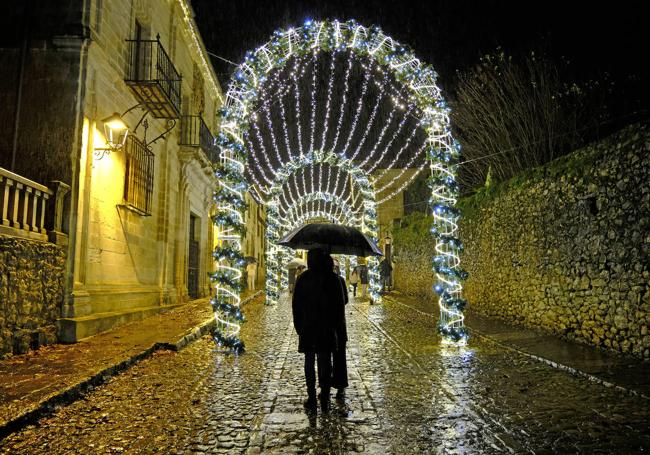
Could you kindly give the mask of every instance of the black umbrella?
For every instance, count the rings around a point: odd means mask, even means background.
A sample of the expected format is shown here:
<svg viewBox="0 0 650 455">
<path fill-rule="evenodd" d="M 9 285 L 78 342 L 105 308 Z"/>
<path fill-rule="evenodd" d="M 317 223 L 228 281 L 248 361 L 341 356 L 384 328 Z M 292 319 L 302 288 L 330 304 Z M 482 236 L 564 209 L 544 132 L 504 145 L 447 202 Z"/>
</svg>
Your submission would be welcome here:
<svg viewBox="0 0 650 455">
<path fill-rule="evenodd" d="M 307 250 L 321 248 L 330 253 L 363 256 L 380 256 L 383 254 L 372 241 L 357 229 L 353 227 L 328 223 L 315 223 L 305 225 L 293 231 L 280 240 L 278 244 L 296 249 L 305 249 Z"/>
</svg>

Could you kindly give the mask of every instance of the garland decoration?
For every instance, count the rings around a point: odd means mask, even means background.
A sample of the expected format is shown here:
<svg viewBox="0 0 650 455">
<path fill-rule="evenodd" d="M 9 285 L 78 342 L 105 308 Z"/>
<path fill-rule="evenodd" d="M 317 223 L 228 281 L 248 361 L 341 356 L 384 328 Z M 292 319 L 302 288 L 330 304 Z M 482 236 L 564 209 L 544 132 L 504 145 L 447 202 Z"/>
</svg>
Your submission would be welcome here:
<svg viewBox="0 0 650 455">
<path fill-rule="evenodd" d="M 216 212 L 212 219 L 217 229 L 217 239 L 218 243 L 213 252 L 213 257 L 216 262 L 216 271 L 210 275 L 215 291 L 211 301 L 216 321 L 216 325 L 213 336 L 217 344 L 238 354 L 244 352 L 246 346 L 239 337 L 241 324 L 245 321 L 240 309 L 240 294 L 243 290 L 241 283 L 242 273 L 241 268 L 246 264 L 242 252 L 241 238 L 245 235 L 246 230 L 242 213 L 247 206 L 244 200 L 244 193 L 247 187 L 243 173 L 244 167 L 240 160 L 243 149 L 237 139 L 237 135 L 227 130 L 222 130 L 218 137 L 217 143 L 222 147 L 227 147 L 228 153 L 221 153 L 221 162 L 214 167 L 214 172 L 220 184 L 212 196 L 216 206 Z"/>
<path fill-rule="evenodd" d="M 244 177 L 244 163 L 249 162 L 253 196 L 267 207 L 267 303 L 276 302 L 286 285 L 285 263 L 292 255 L 274 244 L 282 234 L 299 224 L 318 218 L 354 223 L 376 241 L 378 232 L 377 205 L 397 195 L 418 173 L 399 181 L 405 170 L 421 158 L 428 161 L 433 219 L 432 233 L 436 241 L 432 267 L 436 275 L 435 289 L 439 296 L 440 317 L 439 329 L 444 341 L 462 344 L 467 340 L 463 312 L 467 304 L 462 298 L 462 281 L 468 274 L 460 268 L 459 253 L 463 247 L 457 236 L 459 212 L 455 207 L 458 196 L 456 174 L 460 156 L 460 147 L 451 134 L 448 108 L 437 84 L 437 75 L 431 66 L 421 62 L 410 49 L 384 34 L 379 27 L 365 27 L 354 21 L 307 21 L 300 27 L 275 31 L 268 42 L 247 54 L 235 72 L 227 93 L 225 106 L 220 111 L 221 131 L 217 138 L 223 164 L 214 171 L 222 183 L 214 197 L 219 209 L 213 220 L 224 231 L 220 237 L 232 249 L 241 248 L 241 237 L 245 232 L 242 221 Z M 359 153 L 375 118 L 379 101 L 369 110 L 368 119 L 358 123 L 362 106 L 372 104 L 363 99 L 370 84 L 376 84 L 380 99 L 393 99 L 392 111 L 384 119 L 385 123 L 372 150 L 364 155 Z M 323 53 L 331 54 L 327 94 L 322 135 L 316 133 L 315 87 L 316 79 L 317 59 Z M 234 299 L 240 264 L 230 249 L 215 256 L 223 270 L 213 276 L 219 290 Z M 348 90 L 352 60 L 360 62 L 365 71 L 361 88 L 357 92 Z M 341 99 L 333 99 L 332 87 L 337 61 L 346 67 Z M 370 258 L 370 296 L 380 302 L 377 258 Z M 424 133 L 425 141 L 410 158 L 401 154 L 416 136 L 416 129 Z M 311 75 L 308 95 L 301 101 L 299 78 Z M 231 307 L 218 303 L 216 312 L 226 318 L 235 317 Z M 217 339 L 222 345 L 235 345 L 234 330 Z M 344 112 L 350 112 L 349 134 L 341 131 Z M 330 116 L 335 126 L 331 143 L 326 144 Z M 403 168 L 385 181 L 380 179 L 401 162 Z M 292 118 L 298 133 L 290 137 L 286 118 Z M 273 103 L 280 125 L 272 125 L 270 97 Z M 352 92 L 357 95 L 357 106 L 345 106 Z M 402 148 L 393 146 L 395 138 L 407 138 Z M 382 160 L 389 152 L 396 155 L 388 164 Z M 358 124 L 366 121 L 366 129 L 355 133 Z M 301 126 L 301 109 L 303 118 L 309 119 L 308 124 Z M 292 71 L 282 71 L 288 65 L 293 65 Z M 263 130 L 272 137 L 264 139 Z M 413 128 L 410 134 L 402 128 Z M 357 147 L 351 143 L 357 138 Z M 321 136 L 320 146 L 315 144 Z"/>
</svg>

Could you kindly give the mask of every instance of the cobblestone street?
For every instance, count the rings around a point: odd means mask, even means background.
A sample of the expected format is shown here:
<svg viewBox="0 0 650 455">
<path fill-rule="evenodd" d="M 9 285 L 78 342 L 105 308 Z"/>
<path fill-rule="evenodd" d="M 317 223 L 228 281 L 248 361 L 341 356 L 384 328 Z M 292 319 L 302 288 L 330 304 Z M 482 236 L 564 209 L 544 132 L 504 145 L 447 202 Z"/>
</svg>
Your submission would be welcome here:
<svg viewBox="0 0 650 455">
<path fill-rule="evenodd" d="M 444 347 L 438 342 L 432 308 L 387 299 L 382 306 L 354 300 L 347 307 L 349 333 L 348 356 L 350 384 L 344 404 L 334 402 L 330 414 L 307 415 L 303 409 L 304 391 L 301 354 L 297 353 L 297 339 L 292 328 L 290 307 L 287 300 L 276 306 L 265 306 L 258 300 L 244 307 L 248 320 L 242 331 L 248 353 L 238 357 L 221 353 L 207 337 L 178 352 L 160 351 L 77 401 L 0 442 L 1 453 L 95 453 L 114 452 L 137 453 L 396 453 L 638 453 L 650 448 L 650 407 L 645 399 L 632 397 L 533 360 L 475 336 L 465 348 Z"/>
</svg>

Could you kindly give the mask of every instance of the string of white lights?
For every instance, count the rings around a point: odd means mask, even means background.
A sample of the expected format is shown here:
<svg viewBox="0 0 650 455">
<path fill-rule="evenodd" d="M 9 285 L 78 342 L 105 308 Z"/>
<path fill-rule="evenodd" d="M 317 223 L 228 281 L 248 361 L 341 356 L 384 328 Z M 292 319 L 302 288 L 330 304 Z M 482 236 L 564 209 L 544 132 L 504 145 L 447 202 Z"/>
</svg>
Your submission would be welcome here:
<svg viewBox="0 0 650 455">
<path fill-rule="evenodd" d="M 316 91 L 317 59 L 316 57 L 317 51 L 314 51 L 314 57 L 312 60 L 312 65 L 311 92 L 311 113 L 310 126 L 309 149 L 310 154 L 314 149 L 314 138 L 316 126 L 316 116 L 317 110 L 316 95 Z"/>
<path fill-rule="evenodd" d="M 340 104 L 339 115 L 336 128 L 334 140 L 330 150 L 336 152 L 336 148 L 337 146 L 343 120 L 345 116 L 345 108 L 347 100 L 349 89 L 349 79 L 351 71 L 353 64 L 352 54 L 348 54 L 347 67 L 345 72 L 344 81 L 344 86 L 341 103 Z"/>
<path fill-rule="evenodd" d="M 274 169 L 270 162 L 266 148 L 264 144 L 264 140 L 261 134 L 257 121 L 253 121 L 252 125 L 259 147 L 261 151 L 260 155 L 262 156 L 268 167 L 268 169 Z M 272 185 L 273 181 L 272 177 L 268 177 L 265 171 L 261 173 L 262 178 L 268 185 Z M 262 167 L 258 169 L 263 169 Z"/>
<path fill-rule="evenodd" d="M 255 169 L 260 169 L 260 167 L 256 157 L 253 158 L 256 164 L 256 166 L 248 171 L 247 175 L 252 179 L 254 184 L 260 191 L 266 195 L 269 195 L 266 189 L 266 185 L 262 185 L 257 178 L 255 174 Z M 253 146 L 248 133 L 245 134 L 245 139 L 244 143 L 252 150 Z M 270 181 L 266 180 L 267 184 L 270 184 Z"/>
<path fill-rule="evenodd" d="M 330 109 L 332 97 L 332 92 L 334 80 L 335 72 L 335 64 L 337 55 L 336 51 L 331 52 L 331 57 L 329 71 L 329 76 L 327 90 L 326 101 L 325 114 L 323 124 L 323 131 L 321 139 L 321 145 L 320 149 L 323 150 L 325 149 L 326 140 L 329 127 L 330 113 Z"/>
<path fill-rule="evenodd" d="M 404 181 L 401 185 L 394 189 L 392 192 L 377 200 L 377 204 L 379 205 L 384 203 L 401 193 L 404 189 L 410 185 L 413 181 L 423 170 L 423 168 L 417 168 L 408 179 Z M 406 171 L 406 167 L 402 172 L 383 187 L 377 190 L 377 195 L 389 189 L 394 181 L 401 177 L 401 175 Z"/>
<path fill-rule="evenodd" d="M 394 106 L 389 113 L 388 118 L 385 124 L 377 138 L 372 149 L 366 154 L 366 157 L 359 165 L 360 168 L 364 168 L 367 163 L 373 158 L 379 146 L 382 142 L 385 135 L 392 123 L 397 110 Z"/>
<path fill-rule="evenodd" d="M 374 172 L 375 167 L 376 169 L 387 155 L 388 157 L 388 151 L 390 150 L 393 143 L 400 134 L 404 128 L 409 117 L 410 110 L 405 114 L 395 130 L 392 135 L 387 144 L 386 144 L 382 153 L 379 154 L 380 158 L 375 160 L 374 161 L 367 170 L 370 173 Z M 414 127 L 413 132 L 408 136 L 410 140 L 417 127 Z"/>
<path fill-rule="evenodd" d="M 272 147 L 273 147 L 278 163 L 284 162 L 279 149 L 274 131 L 273 123 L 272 123 L 269 104 L 268 100 L 265 100 L 263 107 L 264 118 L 265 118 L 268 131 L 271 138 Z"/>
<path fill-rule="evenodd" d="M 385 98 L 385 91 L 384 91 L 389 73 L 385 73 L 381 83 L 375 81 L 378 87 L 379 91 L 377 97 L 369 118 L 364 130 L 364 133 L 360 139 L 356 148 L 354 152 L 351 156 L 351 160 L 355 159 L 365 143 L 369 134 L 372 129 L 376 117 L 379 110 L 379 106 L 381 105 Z M 387 125 L 391 123 L 388 121 Z M 348 150 L 346 146 L 346 151 Z M 381 137 L 378 139 L 381 140 Z"/>
<path fill-rule="evenodd" d="M 362 228 L 369 235 L 377 237 L 377 203 L 391 197 L 401 185 L 405 170 L 400 169 L 387 184 L 383 181 L 388 170 L 407 161 L 406 165 L 417 164 L 423 153 L 414 143 L 413 131 L 403 132 L 409 118 L 415 118 L 415 122 L 408 123 L 414 130 L 423 131 L 427 138 L 426 157 L 431 164 L 432 209 L 434 214 L 432 231 L 436 239 L 433 267 L 437 278 L 435 289 L 440 295 L 440 330 L 446 340 L 462 343 L 467 339 L 461 316 L 465 303 L 461 296 L 463 272 L 459 267 L 457 229 L 455 167 L 460 151 L 450 134 L 448 110 L 440 92 L 433 69 L 423 64 L 408 50 L 376 28 L 368 29 L 352 21 L 307 21 L 301 28 L 275 32 L 271 40 L 249 54 L 236 72 L 227 94 L 222 129 L 232 138 L 220 145 L 238 155 L 247 152 L 249 164 L 258 169 L 249 173 L 261 193 L 269 197 L 268 215 L 270 245 L 285 226 L 280 226 L 282 209 L 278 205 L 291 204 L 311 190 L 324 191 L 330 197 L 353 202 L 352 207 L 362 207 Z M 280 163 L 274 168 L 269 161 L 257 155 L 266 153 L 264 140 L 253 145 L 242 139 L 249 130 L 255 135 L 255 106 L 269 107 L 269 117 L 274 119 L 279 110 L 261 102 L 260 94 L 268 80 L 265 75 L 272 71 L 278 75 L 292 64 L 294 71 L 278 76 L 277 86 L 283 91 L 284 84 L 293 86 L 295 115 L 289 129 L 288 117 L 282 114 L 284 97 L 279 97 L 279 109 L 283 124 L 287 154 L 293 167 Z M 355 62 L 379 68 L 376 74 L 391 75 L 400 89 L 390 83 L 379 96 L 378 109 L 390 106 L 389 116 L 379 116 L 384 124 L 373 128 L 368 120 L 358 140 L 356 119 L 362 91 L 351 94 L 350 75 Z M 310 56 L 339 52 L 348 57 L 340 63 L 345 70 L 343 80 L 338 82 L 336 67 L 339 59 L 332 55 L 328 84 L 329 104 L 334 104 L 334 84 L 343 88 L 335 130 L 330 127 L 331 106 L 326 105 L 320 150 L 331 150 L 327 154 L 312 150 L 315 140 L 321 98 L 315 96 L 314 79 L 318 80 L 317 62 L 305 65 Z M 287 275 L 281 266 L 288 256 L 284 249 L 270 246 L 276 257 L 272 262 L 267 295 L 270 302 L 277 298 Z M 317 199 L 295 210 L 299 217 L 317 214 L 342 216 L 341 207 L 324 199 Z M 370 259 L 371 293 L 375 297 L 378 276 L 375 259 Z M 306 73 L 312 80 L 312 90 L 299 90 Z M 306 158 L 302 131 L 309 127 L 309 149 Z M 382 186 L 375 192 L 374 169 L 380 169 Z M 358 108 L 350 118 L 346 114 L 354 98 Z M 310 116 L 301 114 L 301 104 L 310 104 Z M 331 160 L 326 171 L 320 162 L 325 154 Z M 354 157 L 363 156 L 361 163 L 355 160 L 345 161 L 345 154 Z M 374 107 L 363 118 L 373 118 Z M 372 147 L 365 147 L 369 137 L 373 137 Z M 268 184 L 259 186 L 255 176 Z M 331 136 L 335 136 L 329 148 L 326 143 Z M 276 135 L 271 123 L 268 134 Z M 404 181 L 411 182 L 418 170 Z M 291 139 L 296 141 L 297 147 L 291 148 Z M 348 149 L 356 141 L 354 153 Z M 412 148 L 417 151 L 410 155 L 405 153 Z M 372 105 L 364 102 L 361 110 Z M 303 125 L 301 116 L 310 123 Z M 343 151 L 338 145 L 343 140 Z"/>
<path fill-rule="evenodd" d="M 295 108 L 295 114 L 296 116 L 295 125 L 297 129 L 297 133 L 296 135 L 298 146 L 297 150 L 302 157 L 304 153 L 302 141 L 302 130 L 300 118 L 301 109 L 300 108 L 300 88 L 297 75 L 297 71 L 294 70 L 291 74 L 294 86 Z"/>
<path fill-rule="evenodd" d="M 351 125 L 349 129 L 349 133 L 346 141 L 342 149 L 343 153 L 348 153 L 350 143 L 356 131 L 357 124 L 363 107 L 364 107 L 364 101 L 368 88 L 370 77 L 371 75 L 369 66 L 364 66 L 364 72 L 363 81 L 361 91 L 357 102 L 357 106 L 355 112 Z"/>
</svg>

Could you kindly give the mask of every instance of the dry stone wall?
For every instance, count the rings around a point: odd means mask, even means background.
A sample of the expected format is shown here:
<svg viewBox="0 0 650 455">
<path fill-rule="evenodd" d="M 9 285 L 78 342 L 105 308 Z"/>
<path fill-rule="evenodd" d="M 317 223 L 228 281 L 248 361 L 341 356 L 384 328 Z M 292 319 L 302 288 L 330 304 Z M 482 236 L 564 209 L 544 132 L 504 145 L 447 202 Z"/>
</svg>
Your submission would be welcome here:
<svg viewBox="0 0 650 455">
<path fill-rule="evenodd" d="M 0 235 L 0 358 L 11 353 L 19 354 L 46 344 L 57 342 L 56 320 L 59 316 L 64 294 L 65 256 L 64 250 L 54 244 L 27 240 Z"/>
<path fill-rule="evenodd" d="M 469 273 L 464 289 L 472 311 L 525 326 L 541 329 L 577 341 L 650 359 L 650 138 L 650 127 L 634 125 L 603 141 L 583 149 L 460 202 L 463 215 L 460 224 L 460 237 L 464 244 L 461 264 Z M 413 233 L 398 232 L 395 236 L 395 246 L 398 257 L 395 269 L 395 286 L 403 292 L 435 301 L 431 286 L 434 278 L 430 268 L 434 242 L 423 231 L 417 239 Z"/>
</svg>

